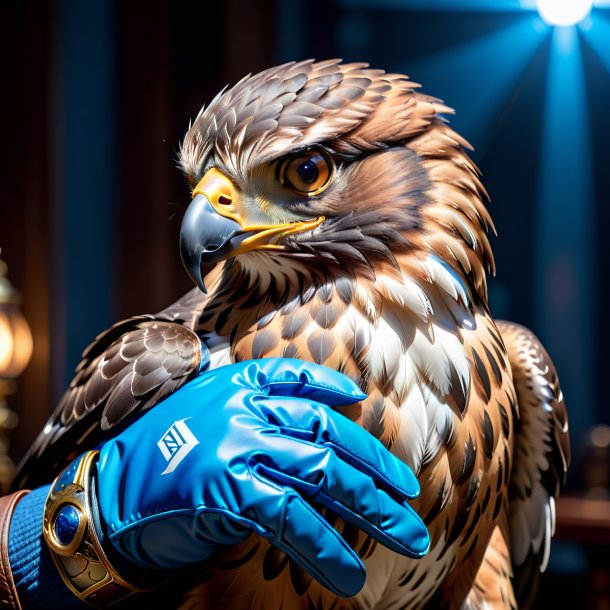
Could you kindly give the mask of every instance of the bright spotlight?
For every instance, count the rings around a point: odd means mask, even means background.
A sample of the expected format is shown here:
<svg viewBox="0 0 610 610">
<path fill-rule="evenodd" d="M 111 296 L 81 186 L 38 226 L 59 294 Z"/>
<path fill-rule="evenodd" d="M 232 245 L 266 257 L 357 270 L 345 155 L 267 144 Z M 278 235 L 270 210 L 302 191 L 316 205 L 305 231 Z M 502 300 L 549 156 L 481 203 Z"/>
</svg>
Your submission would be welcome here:
<svg viewBox="0 0 610 610">
<path fill-rule="evenodd" d="M 543 20 L 551 25 L 558 26 L 569 26 L 577 24 L 588 16 L 592 8 L 593 0 L 537 0 L 538 11 Z"/>
</svg>

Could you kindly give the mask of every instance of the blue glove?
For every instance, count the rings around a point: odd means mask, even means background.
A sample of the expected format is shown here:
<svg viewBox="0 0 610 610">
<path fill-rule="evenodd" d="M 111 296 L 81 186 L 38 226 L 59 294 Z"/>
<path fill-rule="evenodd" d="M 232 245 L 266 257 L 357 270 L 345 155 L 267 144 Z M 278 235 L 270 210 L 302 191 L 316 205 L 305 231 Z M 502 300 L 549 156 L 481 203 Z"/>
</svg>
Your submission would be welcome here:
<svg viewBox="0 0 610 610">
<path fill-rule="evenodd" d="M 419 495 L 419 485 L 411 470 L 358 425 L 326 406 L 348 405 L 366 398 L 356 385 L 341 374 L 320 366 L 286 358 L 242 362 L 204 373 L 173 394 L 101 448 L 98 477 L 100 511 L 111 544 L 130 560 L 142 566 L 173 568 L 208 558 L 219 545 L 236 544 L 255 531 L 304 567 L 317 580 L 342 597 L 358 593 L 365 581 L 365 569 L 357 555 L 310 503 L 320 503 L 398 553 L 419 558 L 427 552 L 430 540 L 425 525 L 405 500 Z"/>
</svg>

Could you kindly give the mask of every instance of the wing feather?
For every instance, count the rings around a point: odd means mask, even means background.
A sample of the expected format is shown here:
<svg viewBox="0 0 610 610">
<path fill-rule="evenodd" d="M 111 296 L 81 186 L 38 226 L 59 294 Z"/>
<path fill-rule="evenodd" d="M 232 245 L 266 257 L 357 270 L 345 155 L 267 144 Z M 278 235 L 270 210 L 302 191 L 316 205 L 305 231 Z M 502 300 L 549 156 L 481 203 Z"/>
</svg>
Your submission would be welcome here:
<svg viewBox="0 0 610 610">
<path fill-rule="evenodd" d="M 129 419 L 172 393 L 198 372 L 202 363 L 202 343 L 197 335 L 183 324 L 182 320 L 162 317 L 140 316 L 119 323 L 100 335 L 85 351 L 74 378 L 56 409 L 22 461 L 14 487 L 35 486 L 46 482 L 75 455 L 102 441 L 110 431 L 115 432 Z"/>
<path fill-rule="evenodd" d="M 513 323 L 499 322 L 498 328 L 506 345 L 514 378 L 520 427 L 516 437 L 514 461 L 509 484 L 511 553 L 513 562 L 515 593 L 521 609 L 529 607 L 537 589 L 536 585 L 540 574 L 546 567 L 550 550 L 550 539 L 554 531 L 555 499 L 564 480 L 570 459 L 570 450 L 566 409 L 554 366 L 550 358 L 536 337 L 527 329 Z"/>
</svg>

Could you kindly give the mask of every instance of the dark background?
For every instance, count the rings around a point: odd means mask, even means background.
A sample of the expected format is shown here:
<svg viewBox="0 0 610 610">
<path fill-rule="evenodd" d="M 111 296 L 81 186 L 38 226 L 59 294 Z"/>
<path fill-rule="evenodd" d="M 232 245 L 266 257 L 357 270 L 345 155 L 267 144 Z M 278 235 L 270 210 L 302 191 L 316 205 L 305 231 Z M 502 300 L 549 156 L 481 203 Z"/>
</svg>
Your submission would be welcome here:
<svg viewBox="0 0 610 610">
<path fill-rule="evenodd" d="M 610 334 L 605 315 L 610 301 L 608 248 L 610 173 L 607 150 L 610 139 L 610 36 L 599 50 L 610 12 L 597 10 L 582 29 L 560 33 L 508 0 L 489 0 L 489 10 L 467 11 L 468 1 L 454 0 L 451 11 L 433 10 L 434 3 L 391 0 L 262 0 L 121 2 L 110 0 L 39 2 L 31 0 L 0 4 L 0 118 L 2 129 L 0 245 L 13 283 L 23 294 L 23 311 L 33 330 L 35 352 L 11 404 L 21 420 L 10 441 L 15 459 L 24 452 L 68 383 L 82 350 L 95 335 L 125 316 L 158 311 L 191 287 L 180 263 L 177 245 L 181 216 L 189 201 L 188 189 L 175 166 L 178 144 L 199 108 L 224 86 L 249 73 L 292 59 L 340 57 L 407 74 L 458 111 L 453 123 L 477 148 L 473 155 L 484 174 L 499 237 L 492 240 L 499 272 L 490 289 L 493 312 L 531 327 L 542 337 L 558 367 L 569 409 L 577 461 L 587 428 L 610 419 L 606 403 Z M 543 591 L 545 606 L 556 598 L 582 604 L 588 559 L 584 548 L 558 544 Z M 582 483 L 577 462 L 570 483 L 575 488 Z"/>
</svg>

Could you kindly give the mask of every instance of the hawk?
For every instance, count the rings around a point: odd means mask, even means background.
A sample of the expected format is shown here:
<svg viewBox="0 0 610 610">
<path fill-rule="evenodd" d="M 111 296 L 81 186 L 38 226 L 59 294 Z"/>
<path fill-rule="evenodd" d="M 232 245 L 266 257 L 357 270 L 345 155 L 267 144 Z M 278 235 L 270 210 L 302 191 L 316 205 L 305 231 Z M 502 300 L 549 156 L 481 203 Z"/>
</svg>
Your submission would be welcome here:
<svg viewBox="0 0 610 610">
<path fill-rule="evenodd" d="M 85 352 L 72 383 L 21 467 L 20 484 L 38 485 L 76 454 L 99 442 L 196 375 L 203 363 L 202 343 L 208 347 L 211 367 L 245 359 L 279 356 L 309 360 L 342 371 L 360 385 L 369 398 L 345 413 L 377 437 L 416 472 L 423 492 L 413 505 L 429 528 L 432 543 L 430 553 L 419 561 L 395 554 L 337 519 L 336 527 L 364 559 L 368 576 L 363 590 L 355 598 L 337 599 L 282 553 L 257 536 L 227 550 L 185 597 L 184 607 L 226 609 L 335 608 L 510 608 L 530 604 L 540 572 L 546 566 L 554 523 L 554 501 L 569 461 L 568 423 L 556 371 L 547 353 L 529 329 L 491 318 L 485 276 L 495 268 L 487 232 L 494 229 L 479 173 L 467 155 L 468 143 L 451 129 L 443 116 L 452 111 L 439 100 L 421 93 L 407 77 L 369 68 L 367 64 L 312 60 L 282 65 L 246 78 L 216 96 L 191 125 L 180 149 L 180 164 L 193 188 L 193 200 L 184 217 L 181 239 L 183 261 L 198 287 L 157 315 L 131 318 L 103 333 Z"/>
</svg>

